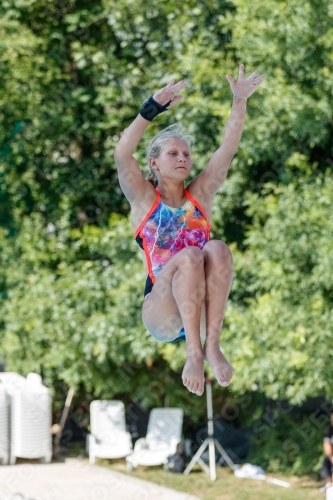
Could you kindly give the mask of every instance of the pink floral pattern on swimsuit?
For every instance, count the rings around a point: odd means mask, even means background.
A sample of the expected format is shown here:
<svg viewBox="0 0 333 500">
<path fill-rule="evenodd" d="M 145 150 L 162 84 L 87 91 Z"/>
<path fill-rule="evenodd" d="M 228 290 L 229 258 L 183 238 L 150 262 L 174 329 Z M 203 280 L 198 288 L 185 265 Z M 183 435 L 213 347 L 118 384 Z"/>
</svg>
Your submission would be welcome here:
<svg viewBox="0 0 333 500">
<path fill-rule="evenodd" d="M 143 224 L 138 232 L 141 236 L 144 250 L 147 258 L 147 262 L 150 276 L 153 282 L 166 264 L 173 256 L 185 247 L 196 246 L 202 249 L 205 244 L 209 241 L 211 227 L 204 212 L 198 203 L 194 200 L 185 188 L 185 193 L 187 197 L 185 204 L 179 208 L 174 208 L 167 205 L 160 201 L 147 219 Z"/>
</svg>

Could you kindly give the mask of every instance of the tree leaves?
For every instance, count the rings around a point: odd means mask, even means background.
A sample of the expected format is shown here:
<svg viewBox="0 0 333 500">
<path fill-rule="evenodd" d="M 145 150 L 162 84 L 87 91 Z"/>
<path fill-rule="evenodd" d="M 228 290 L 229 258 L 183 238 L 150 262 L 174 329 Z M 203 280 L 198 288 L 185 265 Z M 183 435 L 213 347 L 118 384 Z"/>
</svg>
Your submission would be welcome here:
<svg viewBox="0 0 333 500">
<path fill-rule="evenodd" d="M 234 74 L 240 63 L 267 76 L 264 84 L 250 100 L 242 142 L 221 192 L 214 198 L 212 237 L 224 239 L 233 250 L 235 273 L 221 344 L 236 369 L 233 387 L 238 391 L 249 391 L 254 383 L 273 397 L 287 396 L 297 403 L 318 392 L 330 395 L 332 300 L 332 105 L 332 10 L 329 0 L 303 3 L 237 0 L 222 5 L 217 0 L 152 2 L 127 0 L 87 2 L 17 1 L 8 0 L 0 6 L 0 101 L 1 105 L 0 134 L 1 353 L 10 369 L 42 371 L 50 385 L 57 385 L 59 379 L 102 397 L 124 394 L 144 399 L 147 405 L 151 394 L 138 388 L 154 376 L 165 389 L 153 392 L 158 400 L 166 395 L 176 404 L 179 397 L 188 409 L 194 402 L 185 398 L 186 391 L 170 382 L 171 369 L 179 372 L 185 360 L 182 346 L 158 344 L 146 331 L 141 320 L 142 291 L 145 277 L 127 217 L 129 206 L 119 187 L 113 157 L 114 148 L 124 128 L 134 119 L 142 102 L 171 78 L 187 80 L 186 95 L 181 104 L 152 123 L 136 154 L 144 172 L 144 147 L 152 136 L 165 126 L 179 120 L 195 139 L 192 178 L 201 170 L 220 143 L 233 98 L 224 74 Z"/>
<path fill-rule="evenodd" d="M 238 375 L 235 379 L 234 386 L 244 390 L 257 381 L 262 389 L 270 396 L 275 398 L 287 396 L 294 403 L 300 403 L 307 397 L 322 393 L 330 397 L 332 388 L 329 355 L 333 348 L 331 331 L 333 303 L 331 271 L 333 259 L 333 252 L 331 242 L 333 231 L 333 220 L 331 212 L 333 179 L 331 173 L 318 176 L 314 184 L 306 182 L 301 178 L 284 187 L 271 187 L 273 193 L 261 198 L 252 199 L 248 211 L 252 215 L 253 225 L 249 228 L 246 241 L 247 249 L 244 253 L 234 252 L 236 271 L 236 294 L 244 290 L 251 292 L 244 298 L 246 306 L 232 301 L 227 314 L 228 329 L 225 333 L 225 344 L 231 356 L 236 356 L 236 368 Z M 265 221 L 257 214 L 266 213 Z"/>
</svg>

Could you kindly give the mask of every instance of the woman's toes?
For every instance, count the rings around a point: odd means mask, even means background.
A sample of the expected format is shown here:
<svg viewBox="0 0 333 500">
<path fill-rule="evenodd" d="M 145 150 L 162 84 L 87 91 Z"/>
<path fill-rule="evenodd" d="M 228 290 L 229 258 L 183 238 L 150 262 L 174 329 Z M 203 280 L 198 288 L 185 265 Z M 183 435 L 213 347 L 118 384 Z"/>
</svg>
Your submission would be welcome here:
<svg viewBox="0 0 333 500">
<path fill-rule="evenodd" d="M 218 378 L 218 383 L 222 386 L 226 386 L 230 385 L 232 377 L 234 373 L 233 370 L 229 370 L 228 372 L 223 375 L 223 376 Z"/>
<path fill-rule="evenodd" d="M 199 397 L 200 396 L 203 394 L 203 389 L 200 387 L 198 387 L 197 391 L 196 389 L 196 393 Z"/>
<path fill-rule="evenodd" d="M 220 383 L 218 384 L 225 387 L 227 386 L 231 383 L 229 382 L 224 379 L 221 380 L 221 378 L 218 382 Z"/>
</svg>

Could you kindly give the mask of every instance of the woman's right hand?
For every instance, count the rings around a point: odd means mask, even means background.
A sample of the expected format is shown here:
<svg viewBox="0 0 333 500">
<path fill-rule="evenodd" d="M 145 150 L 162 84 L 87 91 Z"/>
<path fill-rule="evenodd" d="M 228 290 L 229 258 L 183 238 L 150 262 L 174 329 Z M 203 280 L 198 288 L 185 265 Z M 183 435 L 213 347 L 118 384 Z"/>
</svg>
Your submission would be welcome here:
<svg viewBox="0 0 333 500">
<path fill-rule="evenodd" d="M 170 83 L 158 91 L 153 95 L 153 99 L 161 105 L 165 106 L 169 101 L 171 101 L 167 108 L 168 110 L 183 99 L 183 95 L 178 95 L 177 97 L 173 97 L 179 92 L 186 86 L 186 82 L 182 81 L 175 84 L 173 79 Z"/>
</svg>

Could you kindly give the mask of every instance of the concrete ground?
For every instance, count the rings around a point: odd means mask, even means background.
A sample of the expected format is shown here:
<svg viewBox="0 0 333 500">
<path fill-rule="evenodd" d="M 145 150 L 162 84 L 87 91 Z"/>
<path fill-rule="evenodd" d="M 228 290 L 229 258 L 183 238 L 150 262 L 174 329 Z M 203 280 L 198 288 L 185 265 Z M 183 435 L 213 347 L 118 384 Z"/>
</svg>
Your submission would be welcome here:
<svg viewBox="0 0 333 500">
<path fill-rule="evenodd" d="M 21 493 L 24 498 L 32 500 L 148 500 L 198 500 L 196 497 L 119 473 L 99 466 L 89 464 L 78 459 L 71 458 L 61 463 L 42 464 L 36 463 L 23 463 L 11 466 L 0 466 L 0 500 L 5 500 L 14 493 Z M 12 500 L 21 500 L 18 496 Z"/>
</svg>

